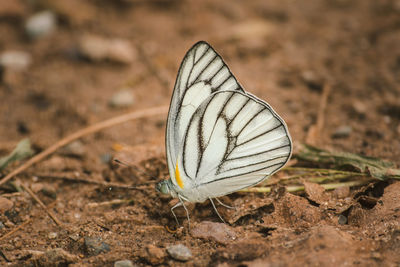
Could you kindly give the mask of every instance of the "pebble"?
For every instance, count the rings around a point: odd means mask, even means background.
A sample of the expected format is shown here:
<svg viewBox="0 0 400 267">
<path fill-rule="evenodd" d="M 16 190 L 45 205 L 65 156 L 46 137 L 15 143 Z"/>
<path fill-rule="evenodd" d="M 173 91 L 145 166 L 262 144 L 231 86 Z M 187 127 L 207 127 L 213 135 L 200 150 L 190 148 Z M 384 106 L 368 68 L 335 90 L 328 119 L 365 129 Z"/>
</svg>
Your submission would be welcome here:
<svg viewBox="0 0 400 267">
<path fill-rule="evenodd" d="M 309 70 L 301 73 L 301 77 L 305 84 L 312 90 L 318 91 L 322 91 L 324 81 L 323 81 L 322 77 L 321 77 L 314 72 L 314 71 Z"/>
<path fill-rule="evenodd" d="M 368 109 L 366 105 L 362 102 L 358 100 L 355 100 L 352 105 L 355 112 L 361 115 L 365 115 L 367 113 Z"/>
<path fill-rule="evenodd" d="M 227 31 L 231 34 L 229 37 L 234 39 L 246 41 L 251 40 L 257 39 L 259 40 L 263 40 L 272 34 L 276 30 L 276 26 L 268 21 L 259 19 L 255 19 L 253 20 L 248 20 L 240 23 L 233 26 L 230 31 Z"/>
<path fill-rule="evenodd" d="M 0 230 L 6 227 L 5 226 L 3 223 L 3 222 L 0 221 Z"/>
<path fill-rule="evenodd" d="M 134 96 L 131 91 L 127 89 L 124 89 L 114 94 L 111 98 L 109 102 L 109 105 L 116 108 L 122 108 L 132 106 L 134 103 Z"/>
<path fill-rule="evenodd" d="M 129 41 L 122 39 L 108 39 L 98 36 L 92 35 L 88 35 L 81 38 L 78 45 L 78 50 L 81 55 L 86 58 L 95 62 L 102 61 L 110 61 L 123 64 L 128 64 L 132 63 L 137 56 L 137 52 L 132 46 Z"/>
<path fill-rule="evenodd" d="M 44 11 L 37 13 L 30 17 L 26 22 L 25 26 L 25 30 L 30 37 L 35 39 L 38 38 L 43 37 L 49 34 L 55 30 L 56 26 L 56 17 L 54 13 L 50 11 Z"/>
<path fill-rule="evenodd" d="M 70 235 L 69 234 L 69 239 L 70 237 L 73 241 L 77 242 L 80 238 L 80 237 L 79 233 L 74 233 Z"/>
<path fill-rule="evenodd" d="M 48 234 L 48 238 L 50 239 L 54 239 L 59 235 L 55 232 L 51 232 Z"/>
<path fill-rule="evenodd" d="M 342 215 L 340 215 L 338 219 L 338 223 L 341 225 L 347 224 L 347 222 L 348 220 L 346 216 Z"/>
<path fill-rule="evenodd" d="M 167 251 L 170 256 L 174 259 L 181 261 L 187 261 L 192 258 L 192 254 L 189 248 L 181 244 L 176 244 L 178 245 L 173 245 L 167 248 Z"/>
<path fill-rule="evenodd" d="M 117 261 L 114 263 L 114 267 L 134 267 L 133 263 L 131 262 L 133 261 L 127 260 L 118 260 L 120 261 Z"/>
<path fill-rule="evenodd" d="M 84 156 L 86 152 L 84 145 L 81 141 L 77 140 L 69 144 L 62 149 L 62 153 L 65 155 L 77 157 L 81 157 L 80 158 Z"/>
<path fill-rule="evenodd" d="M 0 197 L 0 214 L 4 214 L 7 211 L 13 208 L 14 204 L 12 201 L 6 198 L 2 197 Z"/>
<path fill-rule="evenodd" d="M 209 239 L 215 240 L 217 242 L 222 244 L 226 244 L 236 239 L 236 234 L 232 227 L 229 226 L 224 223 L 220 223 L 205 221 L 203 221 L 192 228 L 191 232 L 192 236 L 196 238 Z"/>
<path fill-rule="evenodd" d="M 35 183 L 33 184 L 32 184 L 31 188 L 34 193 L 39 193 L 39 192 L 53 199 L 56 199 L 57 197 L 56 189 L 53 186 L 45 184 L 39 183 Z"/>
<path fill-rule="evenodd" d="M 3 68 L 17 71 L 21 71 L 24 70 L 28 68 L 32 61 L 31 55 L 27 52 L 21 51 L 8 50 L 1 53 L 0 58 L 0 64 Z"/>
<path fill-rule="evenodd" d="M 84 240 L 84 244 L 86 252 L 91 256 L 93 256 L 97 255 L 101 253 L 110 251 L 110 245 L 104 242 L 101 241 L 103 240 L 99 237 L 85 237 Z"/>
<path fill-rule="evenodd" d="M 345 138 L 349 136 L 352 132 L 352 127 L 347 125 L 343 125 L 339 127 L 338 127 L 332 135 L 332 138 Z"/>
<path fill-rule="evenodd" d="M 160 248 L 150 244 L 146 248 L 147 255 L 146 258 L 147 261 L 152 264 L 155 265 L 161 264 L 163 262 L 166 255 L 163 249 Z"/>
</svg>

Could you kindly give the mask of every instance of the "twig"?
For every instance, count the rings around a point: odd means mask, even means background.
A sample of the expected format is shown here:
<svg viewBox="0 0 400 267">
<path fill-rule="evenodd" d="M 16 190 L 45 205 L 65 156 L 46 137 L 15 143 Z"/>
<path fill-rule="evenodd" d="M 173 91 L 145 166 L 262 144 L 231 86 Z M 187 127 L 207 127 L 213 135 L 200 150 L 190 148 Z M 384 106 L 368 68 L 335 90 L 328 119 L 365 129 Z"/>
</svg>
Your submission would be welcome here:
<svg viewBox="0 0 400 267">
<path fill-rule="evenodd" d="M 96 203 L 98 202 L 88 203 L 87 206 L 89 209 L 94 208 L 106 206 L 118 205 L 132 202 L 134 200 L 132 199 L 116 199 L 112 200 L 103 202 Z"/>
<path fill-rule="evenodd" d="M 45 205 L 28 187 L 24 184 L 22 183 L 21 185 L 28 194 L 42 207 L 53 220 L 58 226 L 62 226 L 62 224 L 57 218 Z"/>
<path fill-rule="evenodd" d="M 68 181 L 72 182 L 83 183 L 98 185 L 106 187 L 122 188 L 127 189 L 134 189 L 141 190 L 141 188 L 136 186 L 125 185 L 116 183 L 104 182 L 92 180 L 89 180 L 81 178 L 75 177 L 77 178 L 66 177 L 68 176 L 50 175 L 35 175 L 39 178 L 59 179 Z M 141 186 L 148 186 L 146 185 L 138 185 Z"/>
<path fill-rule="evenodd" d="M 326 174 L 340 174 L 347 175 L 364 176 L 368 176 L 367 174 L 358 172 L 347 171 L 332 169 L 316 168 L 296 167 L 286 167 L 281 170 L 283 171 L 300 171 L 317 173 Z"/>
<path fill-rule="evenodd" d="M 19 167 L 11 172 L 0 181 L 0 186 L 5 183 L 16 175 L 20 173 L 36 163 L 42 160 L 60 148 L 71 142 L 84 136 L 101 130 L 124 122 L 131 120 L 159 115 L 167 113 L 168 107 L 166 106 L 161 106 L 159 107 L 146 109 L 132 112 L 115 117 L 95 124 L 80 130 L 62 139 L 40 153 L 36 155 L 27 161 Z"/>
<path fill-rule="evenodd" d="M 320 104 L 318 112 L 317 117 L 316 123 L 309 128 L 306 139 L 306 143 L 310 144 L 317 145 L 319 140 L 321 140 L 321 133 L 324 126 L 325 120 L 325 112 L 329 95 L 330 95 L 331 89 L 331 85 L 328 83 L 326 83 L 323 88 L 323 92 L 322 92 Z"/>
<path fill-rule="evenodd" d="M 31 219 L 28 219 L 17 227 L 6 234 L 4 236 L 0 237 L 0 241 L 2 241 L 7 238 L 9 237 L 16 232 L 21 229 L 29 223 L 31 222 Z"/>
</svg>

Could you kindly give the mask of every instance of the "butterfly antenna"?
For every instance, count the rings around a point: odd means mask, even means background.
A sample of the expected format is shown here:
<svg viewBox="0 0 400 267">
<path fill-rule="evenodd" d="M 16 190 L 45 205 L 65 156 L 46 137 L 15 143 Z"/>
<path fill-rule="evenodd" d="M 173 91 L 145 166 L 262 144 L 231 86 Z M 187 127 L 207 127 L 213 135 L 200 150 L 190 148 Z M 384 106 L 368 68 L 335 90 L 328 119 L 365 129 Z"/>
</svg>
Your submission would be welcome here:
<svg viewBox="0 0 400 267">
<path fill-rule="evenodd" d="M 150 175 L 147 173 L 143 171 L 136 166 L 128 164 L 119 160 L 120 159 L 114 159 L 115 162 L 121 165 L 126 166 L 132 168 L 133 168 L 141 174 L 151 178 L 155 180 L 159 179 L 158 178 Z M 129 189 L 138 189 L 138 187 L 143 186 L 153 185 L 156 182 L 148 182 L 150 183 L 139 184 L 141 185 L 131 186 L 127 188 Z"/>
</svg>

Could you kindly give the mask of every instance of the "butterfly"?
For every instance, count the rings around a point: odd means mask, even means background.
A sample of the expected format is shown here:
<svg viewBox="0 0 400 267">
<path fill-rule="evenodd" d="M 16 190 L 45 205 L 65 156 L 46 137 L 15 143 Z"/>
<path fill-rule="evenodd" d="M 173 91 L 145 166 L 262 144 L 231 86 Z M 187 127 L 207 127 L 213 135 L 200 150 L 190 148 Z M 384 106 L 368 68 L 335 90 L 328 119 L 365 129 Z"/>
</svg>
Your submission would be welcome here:
<svg viewBox="0 0 400 267">
<path fill-rule="evenodd" d="M 245 91 L 233 75 L 221 57 L 208 43 L 201 41 L 194 45 L 185 55 L 178 72 L 168 114 L 166 130 L 166 155 L 170 175 L 170 179 L 159 182 L 156 186 L 157 191 L 179 199 L 179 202 L 170 209 L 179 225 L 177 218 L 173 210 L 182 205 L 185 209 L 190 224 L 189 214 L 183 202 L 202 202 L 210 200 L 218 216 L 224 221 L 218 212 L 212 199 L 214 198 L 223 205 L 217 198 L 260 183 L 285 165 L 291 156 L 292 148 L 292 141 L 284 120 L 272 109 L 268 103 Z"/>
</svg>

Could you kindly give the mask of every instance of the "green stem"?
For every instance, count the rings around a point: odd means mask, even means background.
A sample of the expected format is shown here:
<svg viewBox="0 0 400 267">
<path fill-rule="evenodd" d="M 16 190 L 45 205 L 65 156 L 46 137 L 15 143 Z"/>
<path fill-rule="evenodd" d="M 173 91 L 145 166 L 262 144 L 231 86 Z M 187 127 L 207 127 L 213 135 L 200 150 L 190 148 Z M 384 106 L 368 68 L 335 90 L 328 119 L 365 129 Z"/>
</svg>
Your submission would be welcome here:
<svg viewBox="0 0 400 267">
<path fill-rule="evenodd" d="M 321 184 L 321 186 L 327 190 L 332 190 L 341 187 L 348 186 L 350 187 L 359 186 L 367 184 L 372 181 L 375 181 L 375 179 L 370 179 L 366 180 L 362 180 L 345 182 L 339 183 Z M 250 192 L 263 193 L 267 193 L 271 192 L 271 187 L 252 187 L 254 188 L 249 188 L 240 190 L 240 192 Z M 293 192 L 304 191 L 304 186 L 302 185 L 294 185 L 290 186 L 286 186 L 286 190 L 289 192 Z"/>
<path fill-rule="evenodd" d="M 336 174 L 341 174 L 363 176 L 369 176 L 368 174 L 357 172 L 346 171 L 330 169 L 315 168 L 297 167 L 286 167 L 281 170 L 283 171 L 302 171 L 319 173 L 324 174 L 324 173 L 331 174 L 335 173 Z"/>
</svg>

